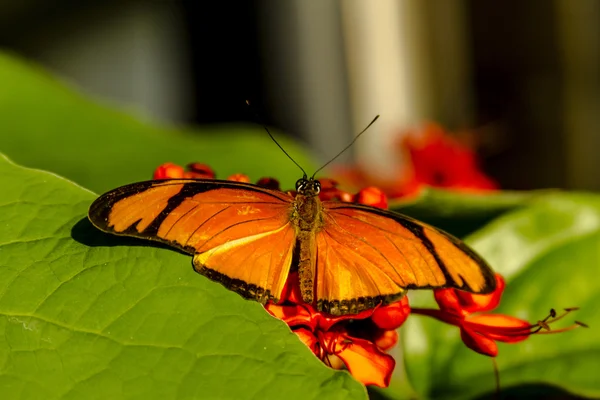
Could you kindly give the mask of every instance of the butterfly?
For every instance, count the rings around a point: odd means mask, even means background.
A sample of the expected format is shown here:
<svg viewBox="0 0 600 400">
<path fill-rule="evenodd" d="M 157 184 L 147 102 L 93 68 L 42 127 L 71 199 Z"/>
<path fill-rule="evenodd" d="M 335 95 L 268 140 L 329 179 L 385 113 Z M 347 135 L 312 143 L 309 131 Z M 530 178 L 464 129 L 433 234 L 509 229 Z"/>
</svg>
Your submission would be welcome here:
<svg viewBox="0 0 600 400">
<path fill-rule="evenodd" d="M 247 183 L 208 179 L 175 179 L 141 182 L 123 186 L 103 194 L 91 205 L 88 216 L 93 225 L 105 232 L 161 242 L 193 255 L 193 267 L 199 273 L 250 299 L 263 303 L 280 300 L 289 272 L 298 271 L 302 299 L 319 310 L 336 316 L 356 313 L 395 301 L 405 295 L 408 289 L 442 288 L 451 287 L 475 293 L 490 293 L 496 288 L 494 274 L 486 262 L 463 242 L 449 234 L 404 215 L 360 204 L 319 200 L 320 180 L 305 176 L 296 183 L 296 195 Z"/>
</svg>

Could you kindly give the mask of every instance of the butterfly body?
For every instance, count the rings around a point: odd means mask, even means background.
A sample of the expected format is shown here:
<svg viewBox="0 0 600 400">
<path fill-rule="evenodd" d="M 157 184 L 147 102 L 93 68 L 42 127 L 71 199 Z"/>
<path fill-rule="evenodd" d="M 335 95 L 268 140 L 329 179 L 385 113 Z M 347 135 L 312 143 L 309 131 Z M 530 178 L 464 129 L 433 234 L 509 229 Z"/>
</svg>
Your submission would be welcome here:
<svg viewBox="0 0 600 400">
<path fill-rule="evenodd" d="M 320 310 L 335 315 L 351 314 L 396 300 L 411 288 L 453 287 L 477 293 L 488 293 L 495 288 L 494 275 L 483 259 L 459 240 L 446 233 L 400 214 L 359 204 L 319 200 L 320 185 L 318 180 L 305 178 L 297 181 L 295 197 L 283 192 L 244 183 L 214 180 L 177 179 L 136 183 L 118 188 L 99 197 L 90 208 L 89 219 L 99 229 L 113 234 L 131 236 L 162 242 L 192 254 L 194 269 L 201 274 L 248 298 L 264 303 L 269 300 L 277 301 L 281 296 L 287 277 L 291 271 L 298 270 L 301 294 L 305 303 L 314 304 Z"/>
<path fill-rule="evenodd" d="M 298 255 L 297 266 L 300 279 L 300 289 L 303 300 L 308 304 L 312 304 L 314 300 L 313 290 L 314 286 L 313 278 L 315 274 L 316 259 L 314 238 L 320 232 L 323 226 L 322 204 L 318 196 L 320 189 L 320 185 L 318 181 L 304 179 L 297 182 L 296 186 L 298 193 L 295 198 L 293 205 L 293 213 L 290 221 L 295 225 L 297 236 L 295 247 Z"/>
</svg>

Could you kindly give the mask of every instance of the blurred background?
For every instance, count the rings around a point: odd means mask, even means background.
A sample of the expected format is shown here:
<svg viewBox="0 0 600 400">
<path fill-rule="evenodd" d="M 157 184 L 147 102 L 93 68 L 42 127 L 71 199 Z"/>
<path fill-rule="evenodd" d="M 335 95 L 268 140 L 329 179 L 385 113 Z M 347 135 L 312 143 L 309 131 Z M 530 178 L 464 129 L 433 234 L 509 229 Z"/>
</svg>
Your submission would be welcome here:
<svg viewBox="0 0 600 400">
<path fill-rule="evenodd" d="M 484 171 L 506 189 L 553 187 L 600 190 L 600 158 L 596 153 L 600 146 L 600 4 L 594 0 L 543 0 L 488 2 L 473 0 L 380 0 L 374 3 L 356 0 L 269 0 L 201 2 L 183 1 L 57 1 L 27 0 L 0 3 L 0 46 L 39 63 L 92 96 L 113 102 L 156 120 L 176 125 L 225 123 L 255 120 L 243 101 L 250 99 L 266 124 L 282 130 L 307 145 L 321 162 L 329 160 L 378 114 L 382 117 L 341 160 L 348 163 L 358 163 L 383 176 L 397 170 L 402 161 L 390 144 L 410 128 L 424 121 L 435 121 L 450 131 L 472 131 Z"/>
</svg>

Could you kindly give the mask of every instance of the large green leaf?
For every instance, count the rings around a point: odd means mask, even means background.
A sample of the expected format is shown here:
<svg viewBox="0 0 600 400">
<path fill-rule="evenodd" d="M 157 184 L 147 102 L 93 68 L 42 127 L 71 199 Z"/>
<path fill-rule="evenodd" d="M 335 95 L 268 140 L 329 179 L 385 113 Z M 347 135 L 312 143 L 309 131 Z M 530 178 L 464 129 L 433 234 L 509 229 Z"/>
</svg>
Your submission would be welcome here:
<svg viewBox="0 0 600 400">
<path fill-rule="evenodd" d="M 192 130 L 162 126 L 154 122 L 135 117 L 91 101 L 32 65 L 4 54 L 0 53 L 0 151 L 22 165 L 53 171 L 97 192 L 103 192 L 124 184 L 150 179 L 154 168 L 165 162 L 173 162 L 183 165 L 195 161 L 207 163 L 215 169 L 219 177 L 224 178 L 233 173 L 246 173 L 254 180 L 264 176 L 275 176 L 282 181 L 284 188 L 293 188 L 293 183 L 302 175 L 299 170 L 268 137 L 260 126 L 235 125 L 207 127 Z M 308 171 L 315 167 L 296 144 L 280 136 L 281 145 Z"/>
<path fill-rule="evenodd" d="M 331 398 L 365 398 L 364 388 L 345 373 L 324 367 L 282 322 L 270 317 L 258 303 L 247 301 L 192 271 L 190 257 L 170 250 L 147 246 L 144 242 L 113 238 L 94 229 L 84 217 L 95 194 L 53 174 L 19 167 L 0 156 L 0 321 L 0 392 L 5 399 L 87 399 L 144 398 L 259 399 L 280 398 L 283 392 L 288 399 Z"/>
<path fill-rule="evenodd" d="M 600 397 L 600 381 L 598 374 L 600 355 L 600 337 L 596 330 L 600 323 L 600 280 L 596 278 L 600 267 L 600 196 L 588 194 L 555 194 L 540 198 L 527 207 L 504 215 L 469 238 L 468 242 L 489 261 L 491 265 L 508 280 L 500 307 L 495 311 L 536 322 L 546 316 L 552 307 L 560 311 L 566 307 L 578 306 L 582 309 L 555 324 L 554 328 L 571 323 L 576 319 L 587 323 L 592 327 L 553 335 L 538 335 L 518 344 L 500 344 L 500 352 L 497 360 L 502 388 L 507 396 L 529 397 L 533 392 L 557 396 L 566 392 L 595 398 Z M 403 329 L 405 364 L 411 382 L 418 392 L 432 398 L 448 399 L 469 398 L 494 392 L 494 375 L 490 358 L 473 353 L 461 342 L 458 329 L 424 317 L 412 316 Z M 420 300 L 415 297 L 413 305 Z M 419 294 L 430 298 L 430 294 Z"/>
</svg>

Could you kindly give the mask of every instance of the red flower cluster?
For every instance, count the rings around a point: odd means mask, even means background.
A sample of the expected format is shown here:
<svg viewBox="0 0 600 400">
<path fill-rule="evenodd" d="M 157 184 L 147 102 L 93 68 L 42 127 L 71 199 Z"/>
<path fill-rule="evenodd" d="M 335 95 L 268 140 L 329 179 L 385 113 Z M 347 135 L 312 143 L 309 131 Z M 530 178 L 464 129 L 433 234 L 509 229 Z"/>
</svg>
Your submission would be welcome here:
<svg viewBox="0 0 600 400">
<path fill-rule="evenodd" d="M 563 315 L 557 317 L 553 310 L 549 317 L 535 324 L 505 315 L 484 313 L 497 307 L 505 286 L 504 279 L 496 274 L 497 288 L 492 294 L 479 295 L 453 289 L 434 289 L 434 295 L 440 309 L 410 308 L 406 296 L 395 303 L 364 311 L 355 315 L 334 316 L 319 311 L 311 304 L 304 303 L 301 296 L 297 273 L 290 273 L 278 304 L 270 302 L 265 305 L 267 311 L 287 324 L 317 357 L 330 367 L 338 369 L 346 367 L 354 377 L 365 385 L 388 387 L 396 361 L 386 352 L 398 342 L 397 329 L 404 323 L 410 313 L 432 317 L 460 328 L 463 342 L 474 351 L 494 358 L 499 353 L 495 341 L 513 343 L 521 341 L 536 333 L 550 333 L 548 325 L 575 309 L 567 309 Z M 355 202 L 381 208 L 387 208 L 387 195 L 377 187 L 368 187 L 353 195 L 338 188 L 337 182 L 331 179 L 319 179 L 321 183 L 320 200 L 334 200 L 346 202 Z M 185 178 L 215 179 L 215 174 L 211 168 L 203 164 L 195 163 L 188 165 L 186 169 L 171 163 L 160 165 L 154 173 L 154 179 Z M 280 191 L 279 182 L 272 178 L 263 178 L 256 182 L 258 186 Z M 241 182 L 250 182 L 248 175 L 234 174 L 226 179 Z M 578 323 L 568 328 L 552 331 L 553 334 L 585 325 Z M 293 197 L 296 191 L 288 191 Z"/>
<path fill-rule="evenodd" d="M 412 173 L 406 185 L 409 189 L 425 185 L 461 191 L 471 191 L 494 190 L 498 188 L 496 183 L 480 171 L 476 155 L 472 149 L 460 142 L 457 138 L 447 134 L 439 125 L 430 123 L 425 125 L 420 134 L 416 132 L 404 137 L 400 144 L 400 149 L 404 149 L 409 153 L 412 164 Z"/>
<path fill-rule="evenodd" d="M 385 353 L 397 343 L 398 337 L 396 329 L 402 325 L 409 314 L 408 298 L 404 297 L 396 303 L 364 311 L 358 314 L 335 317 L 318 311 L 313 306 L 303 302 L 300 293 L 297 273 L 292 273 L 289 277 L 281 300 L 276 304 L 269 302 L 265 307 L 268 312 L 287 323 L 290 327 L 318 358 L 332 368 L 339 369 L 345 366 L 354 377 L 365 385 L 388 386 L 395 364 L 393 357 Z"/>
<path fill-rule="evenodd" d="M 179 179 L 183 178 L 204 179 L 213 179 L 217 176 L 210 166 L 200 163 L 191 163 L 187 165 L 186 169 L 178 165 L 171 163 L 164 163 L 155 170 L 152 178 L 156 180 L 163 179 Z M 232 178 L 227 180 L 233 180 Z M 249 182 L 248 178 L 247 182 Z"/>
<path fill-rule="evenodd" d="M 481 191 L 494 190 L 498 188 L 497 184 L 480 170 L 476 155 L 470 147 L 455 137 L 448 134 L 438 124 L 428 123 L 421 129 L 410 132 L 402 137 L 396 145 L 397 152 L 408 156 L 409 162 L 405 163 L 395 179 L 385 181 L 370 174 L 365 170 L 357 167 L 345 170 L 339 170 L 340 180 L 347 182 L 358 187 L 368 184 L 378 186 L 391 198 L 397 198 L 416 194 L 424 187 L 428 186 L 460 191 Z"/>
<path fill-rule="evenodd" d="M 578 322 L 566 328 L 550 331 L 550 324 L 562 318 L 577 308 L 569 308 L 561 315 L 557 316 L 554 310 L 550 310 L 550 315 L 535 324 L 507 315 L 485 313 L 496 308 L 499 304 L 506 283 L 500 274 L 496 274 L 497 287 L 493 293 L 486 295 L 475 294 L 450 288 L 434 290 L 434 297 L 440 308 L 439 310 L 431 309 L 412 308 L 410 313 L 431 316 L 441 321 L 460 327 L 461 337 L 466 346 L 478 353 L 492 357 L 496 357 L 498 353 L 497 341 L 508 343 L 515 343 L 527 339 L 530 335 L 538 333 L 557 333 L 586 325 Z"/>
</svg>

